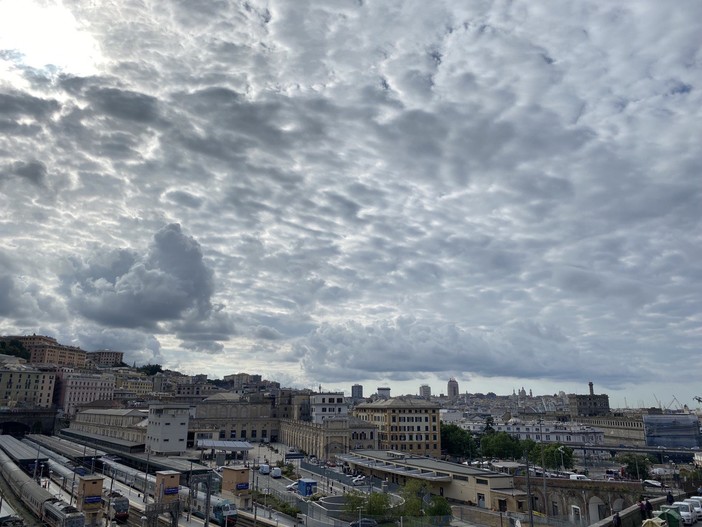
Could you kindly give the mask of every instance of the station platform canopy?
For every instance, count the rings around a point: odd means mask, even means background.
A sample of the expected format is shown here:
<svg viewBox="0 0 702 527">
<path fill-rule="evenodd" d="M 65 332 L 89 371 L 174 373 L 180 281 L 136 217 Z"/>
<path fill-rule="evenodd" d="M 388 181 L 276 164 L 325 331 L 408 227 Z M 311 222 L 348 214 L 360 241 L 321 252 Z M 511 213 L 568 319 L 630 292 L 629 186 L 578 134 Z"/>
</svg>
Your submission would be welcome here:
<svg viewBox="0 0 702 527">
<path fill-rule="evenodd" d="M 197 449 L 208 449 L 221 450 L 233 452 L 248 452 L 254 448 L 252 444 L 246 441 L 231 441 L 221 440 L 201 439 L 197 441 Z"/>
</svg>

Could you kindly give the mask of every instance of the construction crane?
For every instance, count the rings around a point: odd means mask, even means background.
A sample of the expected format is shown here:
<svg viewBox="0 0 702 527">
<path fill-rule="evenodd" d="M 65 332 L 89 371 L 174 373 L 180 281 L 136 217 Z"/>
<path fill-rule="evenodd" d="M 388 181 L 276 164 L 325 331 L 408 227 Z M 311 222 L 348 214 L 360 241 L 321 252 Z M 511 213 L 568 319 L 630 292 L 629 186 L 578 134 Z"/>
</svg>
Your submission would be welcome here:
<svg viewBox="0 0 702 527">
<path fill-rule="evenodd" d="M 701 403 L 702 403 L 702 397 L 696 396 L 694 396 L 693 399 L 698 402 Z"/>
</svg>

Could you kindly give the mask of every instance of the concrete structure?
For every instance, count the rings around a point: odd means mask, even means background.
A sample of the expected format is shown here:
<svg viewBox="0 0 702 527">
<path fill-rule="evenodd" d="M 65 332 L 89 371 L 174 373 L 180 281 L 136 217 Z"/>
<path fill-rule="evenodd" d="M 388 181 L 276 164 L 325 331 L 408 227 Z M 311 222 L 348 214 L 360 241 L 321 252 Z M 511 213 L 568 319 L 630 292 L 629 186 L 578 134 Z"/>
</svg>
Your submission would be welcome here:
<svg viewBox="0 0 702 527">
<path fill-rule="evenodd" d="M 378 440 L 380 449 L 427 455 L 435 457 L 439 457 L 441 453 L 441 441 L 439 421 L 440 405 L 418 398 L 399 397 L 390 399 L 358 404 L 353 410 L 353 415 L 378 427 Z"/>
<path fill-rule="evenodd" d="M 53 372 L 44 372 L 16 361 L 9 360 L 0 365 L 0 406 L 9 408 L 24 407 L 50 408 L 52 405 L 54 388 L 57 375 Z"/>
<path fill-rule="evenodd" d="M 429 400 L 431 399 L 431 388 L 428 384 L 424 384 L 420 386 L 419 391 L 419 396 L 424 399 Z"/>
<path fill-rule="evenodd" d="M 354 402 L 358 401 L 363 399 L 363 386 L 359 384 L 354 384 L 351 388 L 351 397 Z"/>
<path fill-rule="evenodd" d="M 383 399 L 388 399 L 390 398 L 391 390 L 389 387 L 378 387 L 377 390 L 377 394 L 378 398 Z"/>
<path fill-rule="evenodd" d="M 330 417 L 318 423 L 284 419 L 280 422 L 281 441 L 309 455 L 313 455 L 322 460 L 333 460 L 339 455 L 355 448 L 374 449 L 378 447 L 378 433 L 375 425 L 349 415 L 342 417 Z"/>
<path fill-rule="evenodd" d="M 335 392 L 333 393 L 318 393 L 310 395 L 310 400 L 311 418 L 313 423 L 319 424 L 329 417 L 347 417 L 349 406 L 346 401 L 342 392 Z"/>
<path fill-rule="evenodd" d="M 496 510 L 509 511 L 519 511 L 519 502 L 526 502 L 526 492 L 515 488 L 511 475 L 430 458 L 397 452 L 358 450 L 338 458 L 348 464 L 351 470 L 360 472 L 367 476 L 372 476 L 400 485 L 405 485 L 412 480 L 417 480 L 424 484 L 431 494 L 442 496 L 450 500 Z"/>
<path fill-rule="evenodd" d="M 459 386 L 457 380 L 454 378 L 450 378 L 447 384 L 447 394 L 449 401 L 457 401 L 459 394 Z"/>
<path fill-rule="evenodd" d="M 146 450 L 157 455 L 179 455 L 185 452 L 189 426 L 189 417 L 190 407 L 186 405 L 153 404 L 149 406 L 148 421 L 146 436 Z"/>
<path fill-rule="evenodd" d="M 138 444 L 145 444 L 148 412 L 140 409 L 124 409 L 120 410 L 110 409 L 90 409 L 77 412 L 68 430 L 71 430 Z"/>
<path fill-rule="evenodd" d="M 69 415 L 73 415 L 80 406 L 99 400 L 112 400 L 114 396 L 115 384 L 115 379 L 113 375 L 109 374 L 67 373 L 59 371 L 57 374 L 58 380 L 58 404 L 59 408 Z"/>
<path fill-rule="evenodd" d="M 87 352 L 86 355 L 86 359 L 94 365 L 101 368 L 109 367 L 122 366 L 124 353 L 110 350 L 97 350 L 99 351 Z"/>
<path fill-rule="evenodd" d="M 608 395 L 604 394 L 595 395 L 594 390 L 593 383 L 589 381 L 589 391 L 588 395 L 569 394 L 568 397 L 569 410 L 571 417 L 594 416 L 600 416 L 610 414 L 609 400 Z"/>
</svg>

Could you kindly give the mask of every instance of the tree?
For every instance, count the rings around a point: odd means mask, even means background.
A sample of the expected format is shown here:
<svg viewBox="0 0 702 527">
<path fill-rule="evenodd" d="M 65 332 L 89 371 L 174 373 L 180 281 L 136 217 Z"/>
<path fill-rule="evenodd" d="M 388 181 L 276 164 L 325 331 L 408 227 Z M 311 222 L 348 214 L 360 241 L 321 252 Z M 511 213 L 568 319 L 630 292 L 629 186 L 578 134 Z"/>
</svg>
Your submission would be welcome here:
<svg viewBox="0 0 702 527">
<path fill-rule="evenodd" d="M 482 455 L 487 458 L 510 459 L 517 459 L 521 457 L 523 452 L 522 446 L 519 440 L 504 432 L 493 432 L 493 433 L 482 435 L 480 443 L 480 447 Z"/>
<path fill-rule="evenodd" d="M 444 497 L 440 496 L 433 496 L 430 501 L 429 505 L 426 510 L 427 516 L 448 516 L 452 515 L 452 511 L 451 507 L 449 503 Z"/>
<path fill-rule="evenodd" d="M 471 433 L 454 424 L 447 424 L 441 423 L 440 427 L 441 435 L 441 442 L 442 446 L 450 456 L 466 458 L 472 458 L 477 456 L 477 443 Z"/>
<path fill-rule="evenodd" d="M 148 376 L 152 376 L 162 371 L 162 366 L 158 364 L 146 364 L 148 365 L 141 366 L 137 368 L 137 371 L 143 373 Z"/>
<path fill-rule="evenodd" d="M 640 480 L 649 479 L 650 469 L 652 465 L 649 456 L 632 453 L 623 453 L 616 456 L 616 460 L 624 466 L 626 474 L 631 478 Z"/>
<path fill-rule="evenodd" d="M 423 496 L 426 492 L 425 485 L 417 480 L 411 480 L 401 489 L 401 495 L 404 500 L 404 504 L 402 514 L 406 516 L 421 516 L 423 507 Z"/>
<path fill-rule="evenodd" d="M 494 418 L 491 416 L 489 416 L 485 418 L 485 426 L 483 430 L 483 434 L 488 434 L 495 433 L 494 424 Z"/>
<path fill-rule="evenodd" d="M 351 490 L 350 492 L 345 494 L 345 498 L 344 509 L 347 513 L 353 517 L 358 514 L 358 510 L 366 510 L 367 502 L 365 495 L 355 490 Z"/>
<path fill-rule="evenodd" d="M 373 492 L 368 496 L 367 509 L 368 514 L 375 517 L 381 517 L 385 515 L 390 508 L 390 498 L 389 494 L 382 492 Z"/>
</svg>

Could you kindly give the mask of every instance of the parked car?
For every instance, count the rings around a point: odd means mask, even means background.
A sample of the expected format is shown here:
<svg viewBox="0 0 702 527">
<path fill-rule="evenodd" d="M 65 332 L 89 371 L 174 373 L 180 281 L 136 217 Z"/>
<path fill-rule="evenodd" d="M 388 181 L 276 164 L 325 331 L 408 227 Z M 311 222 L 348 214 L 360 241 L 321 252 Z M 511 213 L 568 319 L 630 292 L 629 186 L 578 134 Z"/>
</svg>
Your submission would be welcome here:
<svg viewBox="0 0 702 527">
<path fill-rule="evenodd" d="M 377 527 L 378 524 L 376 520 L 369 518 L 361 518 L 361 519 L 354 521 L 350 523 L 350 527 Z"/>
<path fill-rule="evenodd" d="M 687 498 L 683 500 L 681 501 L 683 501 L 691 504 L 695 513 L 697 521 L 702 520 L 702 505 L 699 500 L 692 498 Z"/>
<path fill-rule="evenodd" d="M 671 505 L 676 508 L 681 516 L 685 525 L 692 525 L 697 522 L 696 514 L 694 510 L 692 505 L 688 503 L 677 501 Z"/>
<path fill-rule="evenodd" d="M 298 489 L 298 482 L 296 481 L 286 486 L 286 489 L 290 491 L 297 491 Z"/>
<path fill-rule="evenodd" d="M 366 477 L 362 475 L 353 478 L 351 482 L 353 486 L 361 486 L 366 484 Z"/>
</svg>

